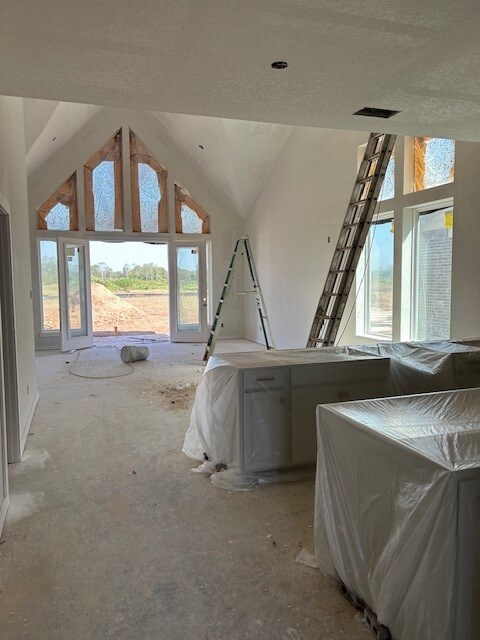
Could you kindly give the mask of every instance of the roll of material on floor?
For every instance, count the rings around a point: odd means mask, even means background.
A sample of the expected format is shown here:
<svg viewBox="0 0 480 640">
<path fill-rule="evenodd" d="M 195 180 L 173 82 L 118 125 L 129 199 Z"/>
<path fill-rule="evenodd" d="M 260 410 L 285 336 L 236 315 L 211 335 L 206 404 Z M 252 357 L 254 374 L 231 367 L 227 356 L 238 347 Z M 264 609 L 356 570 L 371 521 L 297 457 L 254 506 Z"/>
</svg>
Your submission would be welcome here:
<svg viewBox="0 0 480 640">
<path fill-rule="evenodd" d="M 149 355 L 149 351 L 148 347 L 144 346 L 137 346 L 127 345 L 122 347 L 120 353 L 122 361 L 127 364 L 137 361 L 141 361 L 147 359 Z"/>
</svg>

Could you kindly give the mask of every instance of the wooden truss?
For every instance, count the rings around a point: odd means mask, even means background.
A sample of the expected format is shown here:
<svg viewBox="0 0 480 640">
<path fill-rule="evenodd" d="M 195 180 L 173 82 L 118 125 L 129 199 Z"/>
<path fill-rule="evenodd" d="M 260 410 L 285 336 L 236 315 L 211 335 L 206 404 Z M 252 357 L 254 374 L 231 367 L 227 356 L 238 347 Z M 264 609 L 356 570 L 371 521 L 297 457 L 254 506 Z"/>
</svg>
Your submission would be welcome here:
<svg viewBox="0 0 480 640">
<path fill-rule="evenodd" d="M 47 230 L 48 226 L 47 217 L 51 210 L 59 203 L 65 206 L 69 209 L 69 230 L 74 231 L 78 231 L 77 185 L 76 180 L 76 171 L 37 209 L 37 228 L 40 230 Z"/>
<path fill-rule="evenodd" d="M 192 197 L 187 190 L 175 182 L 174 188 L 175 192 L 175 228 L 176 233 L 184 233 L 182 219 L 182 205 L 184 204 L 194 211 L 198 217 L 202 220 L 202 234 L 208 234 L 211 232 L 210 225 L 210 216 Z"/>
</svg>

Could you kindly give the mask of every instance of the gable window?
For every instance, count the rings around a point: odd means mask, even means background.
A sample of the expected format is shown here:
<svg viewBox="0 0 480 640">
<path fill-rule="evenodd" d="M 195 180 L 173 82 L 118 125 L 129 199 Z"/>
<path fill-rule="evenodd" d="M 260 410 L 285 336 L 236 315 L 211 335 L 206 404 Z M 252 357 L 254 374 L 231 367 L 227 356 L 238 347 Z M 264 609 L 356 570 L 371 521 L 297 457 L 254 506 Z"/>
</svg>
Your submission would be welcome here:
<svg viewBox="0 0 480 640">
<path fill-rule="evenodd" d="M 413 333 L 414 339 L 421 340 L 449 339 L 450 335 L 451 278 L 452 264 L 453 218 L 453 208 L 445 206 L 416 212 L 414 233 L 415 237 L 415 271 L 414 282 Z"/>
<path fill-rule="evenodd" d="M 454 178 L 455 146 L 454 140 L 441 138 L 419 137 L 414 137 L 414 144 L 413 154 L 414 166 L 414 191 L 420 191 L 453 182 Z"/>
<path fill-rule="evenodd" d="M 175 221 L 176 233 L 205 234 L 210 234 L 210 216 L 205 211 L 191 196 L 183 187 L 176 183 L 174 184 L 175 193 Z"/>
<path fill-rule="evenodd" d="M 84 166 L 85 200 L 86 227 L 87 231 L 123 231 L 123 187 L 122 146 L 122 134 L 120 129 L 101 149 L 94 154 Z"/>
<path fill-rule="evenodd" d="M 65 230 L 78 231 L 78 218 L 77 197 L 76 174 L 75 172 L 37 209 L 37 228 L 40 230 L 56 230 L 61 231 Z"/>
<path fill-rule="evenodd" d="M 167 171 L 149 151 L 132 130 L 130 130 L 130 158 L 132 205 L 132 226 L 134 232 L 161 233 L 168 233 Z"/>
</svg>

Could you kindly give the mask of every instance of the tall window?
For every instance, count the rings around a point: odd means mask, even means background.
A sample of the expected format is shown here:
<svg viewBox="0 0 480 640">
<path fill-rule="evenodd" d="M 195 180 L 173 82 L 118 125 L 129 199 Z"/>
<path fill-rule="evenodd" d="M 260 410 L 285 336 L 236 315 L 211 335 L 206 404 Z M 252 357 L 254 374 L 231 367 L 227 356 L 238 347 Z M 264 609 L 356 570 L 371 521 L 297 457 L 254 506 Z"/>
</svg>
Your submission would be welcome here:
<svg viewBox="0 0 480 640">
<path fill-rule="evenodd" d="M 363 293 L 363 303 L 364 325 L 362 333 L 384 339 L 392 340 L 393 316 L 393 270 L 394 248 L 393 221 L 391 216 L 376 220 L 372 225 L 365 246 L 363 257 L 364 274 Z"/>
<path fill-rule="evenodd" d="M 54 240 L 40 240 L 39 245 L 40 267 L 41 303 L 41 328 L 43 332 L 56 331 L 60 331 L 60 311 L 59 292 L 58 269 L 57 242 Z"/>
<path fill-rule="evenodd" d="M 393 275 L 394 253 L 393 214 L 380 215 L 371 226 L 357 270 L 357 333 L 378 339 L 391 340 L 393 336 Z"/>
<path fill-rule="evenodd" d="M 74 173 L 37 209 L 37 228 L 40 230 L 65 230 L 78 231 L 78 219 L 77 196 L 76 173 Z"/>
<path fill-rule="evenodd" d="M 419 191 L 430 188 L 453 182 L 454 178 L 455 146 L 454 140 L 440 138 L 414 137 L 414 191 Z"/>
<path fill-rule="evenodd" d="M 84 166 L 85 198 L 86 227 L 87 231 L 123 231 L 123 182 L 122 151 L 122 134 L 120 129 L 101 149 L 94 154 Z"/>
<path fill-rule="evenodd" d="M 415 226 L 416 270 L 414 283 L 415 289 L 415 298 L 413 330 L 414 338 L 418 340 L 433 339 L 449 339 L 450 335 L 451 272 L 452 264 L 453 213 L 451 206 L 418 212 Z"/>
<path fill-rule="evenodd" d="M 175 224 L 177 233 L 204 234 L 210 233 L 210 217 L 205 211 L 191 196 L 183 187 L 176 183 L 175 184 Z"/>
<path fill-rule="evenodd" d="M 132 223 L 134 232 L 168 233 L 167 171 L 149 151 L 132 130 L 130 130 L 130 157 L 132 204 Z"/>
</svg>

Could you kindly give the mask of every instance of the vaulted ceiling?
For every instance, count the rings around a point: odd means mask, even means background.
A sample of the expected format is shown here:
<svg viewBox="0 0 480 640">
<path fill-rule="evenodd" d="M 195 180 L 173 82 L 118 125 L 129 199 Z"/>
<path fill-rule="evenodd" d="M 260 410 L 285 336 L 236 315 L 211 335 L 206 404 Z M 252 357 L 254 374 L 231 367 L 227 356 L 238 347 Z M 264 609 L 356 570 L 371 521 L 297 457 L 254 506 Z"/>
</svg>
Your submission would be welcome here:
<svg viewBox="0 0 480 640">
<path fill-rule="evenodd" d="M 289 126 L 197 116 L 189 116 L 156 112 L 149 114 L 166 135 L 194 164 L 207 180 L 233 207 L 241 216 L 246 216 L 251 209 L 272 167 L 275 163 L 293 128 Z M 25 141 L 28 173 L 32 174 L 87 123 L 102 107 L 64 102 L 27 99 L 24 103 L 25 129 Z"/>
<path fill-rule="evenodd" d="M 74 0 L 18 0 L 3 4 L 0 25 L 0 93 L 79 103 L 131 107 L 149 111 L 213 116 L 232 119 L 361 130 L 379 130 L 480 140 L 480 5 L 477 0 L 203 0 L 108 0 L 91 4 Z M 388 121 L 352 116 L 353 112 L 365 106 L 383 107 L 401 111 Z M 289 67 L 280 71 L 270 67 L 274 60 L 287 60 Z"/>
</svg>

